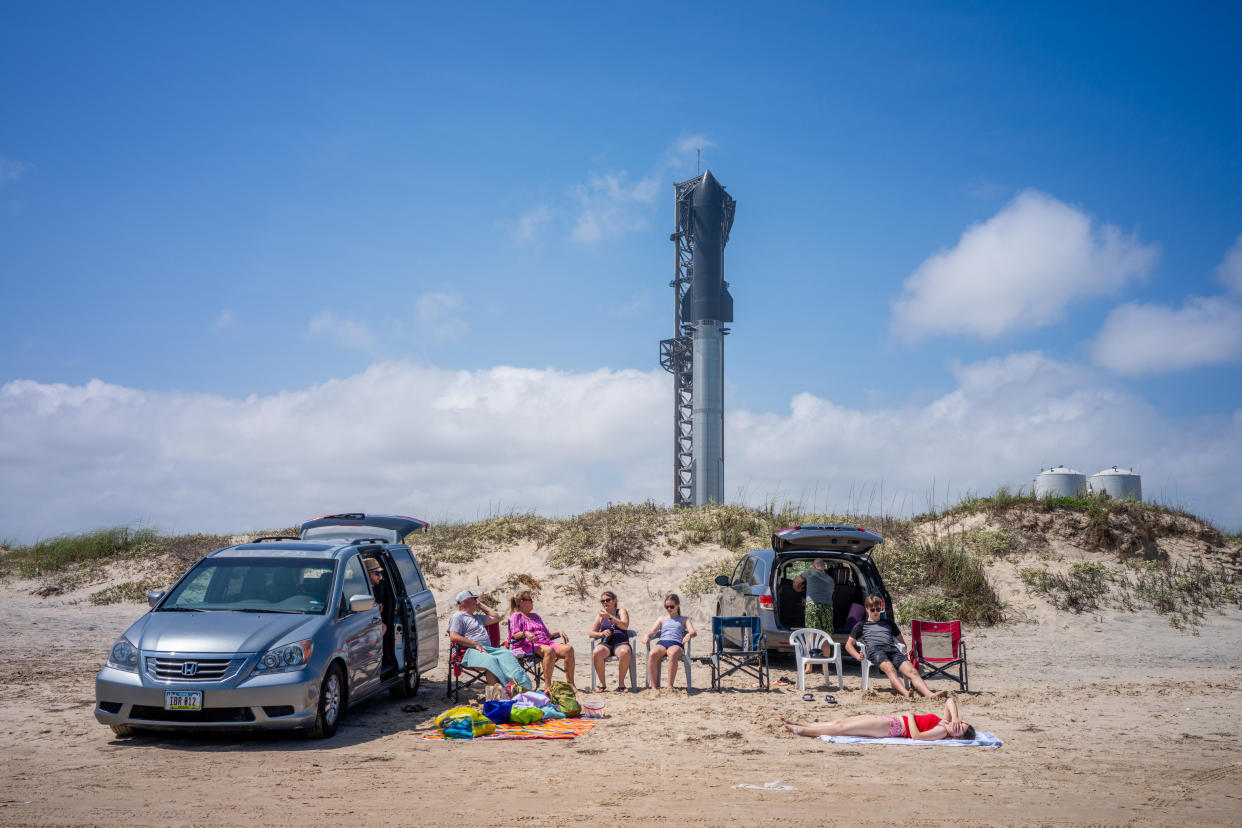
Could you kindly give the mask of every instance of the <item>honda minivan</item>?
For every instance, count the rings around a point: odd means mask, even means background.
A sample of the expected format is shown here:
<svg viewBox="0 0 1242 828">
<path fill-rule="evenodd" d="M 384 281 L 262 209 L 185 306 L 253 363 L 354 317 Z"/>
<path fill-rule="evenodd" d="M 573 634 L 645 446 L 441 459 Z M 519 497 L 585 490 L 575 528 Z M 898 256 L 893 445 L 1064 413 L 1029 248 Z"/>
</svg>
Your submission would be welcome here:
<svg viewBox="0 0 1242 828">
<path fill-rule="evenodd" d="M 843 644 L 855 623 L 863 619 L 863 603 L 867 595 L 876 594 L 884 600 L 886 617 L 895 618 L 895 609 L 869 551 L 884 540 L 878 533 L 860 527 L 827 525 L 804 525 L 785 528 L 773 534 L 770 549 L 752 551 L 743 556 L 729 576 L 717 576 L 716 583 L 723 588 L 717 602 L 716 614 L 722 616 L 758 616 L 770 650 L 792 651 L 789 636 L 792 631 L 805 626 L 804 607 L 805 593 L 794 589 L 794 579 L 811 567 L 815 559 L 823 559 L 835 582 L 833 601 L 833 638 Z"/>
</svg>

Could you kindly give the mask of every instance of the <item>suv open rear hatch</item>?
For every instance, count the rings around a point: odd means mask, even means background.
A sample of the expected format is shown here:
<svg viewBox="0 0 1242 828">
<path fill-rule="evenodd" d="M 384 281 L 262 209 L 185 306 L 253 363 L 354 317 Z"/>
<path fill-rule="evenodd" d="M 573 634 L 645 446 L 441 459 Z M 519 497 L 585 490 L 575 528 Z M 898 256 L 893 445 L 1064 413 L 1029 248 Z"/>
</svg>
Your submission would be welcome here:
<svg viewBox="0 0 1242 828">
<path fill-rule="evenodd" d="M 794 551 L 826 551 L 847 552 L 866 555 L 876 545 L 883 542 L 883 538 L 876 532 L 859 527 L 831 525 L 802 525 L 784 528 L 772 534 L 772 549 L 778 553 Z"/>
</svg>

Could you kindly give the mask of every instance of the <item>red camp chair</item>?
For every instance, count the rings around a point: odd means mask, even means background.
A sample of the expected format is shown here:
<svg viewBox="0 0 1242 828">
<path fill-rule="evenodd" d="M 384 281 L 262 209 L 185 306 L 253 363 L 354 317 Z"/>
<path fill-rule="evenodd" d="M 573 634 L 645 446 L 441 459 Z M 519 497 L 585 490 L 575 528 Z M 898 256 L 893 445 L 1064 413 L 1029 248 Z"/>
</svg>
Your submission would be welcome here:
<svg viewBox="0 0 1242 828">
<path fill-rule="evenodd" d="M 960 621 L 938 622 L 916 620 L 911 621 L 911 645 L 910 654 L 920 674 L 925 680 L 939 675 L 958 682 L 962 691 L 968 691 L 968 679 L 966 649 L 965 643 L 962 639 Z M 956 666 L 956 675 L 947 672 Z"/>
<path fill-rule="evenodd" d="M 465 666 L 461 663 L 465 653 L 465 649 L 450 642 L 449 651 L 449 664 L 446 697 L 457 701 L 460 689 L 469 687 L 486 680 L 487 670 Z M 488 633 L 492 646 L 500 646 L 499 621 L 485 626 Z M 462 678 L 465 673 L 466 679 Z"/>
</svg>

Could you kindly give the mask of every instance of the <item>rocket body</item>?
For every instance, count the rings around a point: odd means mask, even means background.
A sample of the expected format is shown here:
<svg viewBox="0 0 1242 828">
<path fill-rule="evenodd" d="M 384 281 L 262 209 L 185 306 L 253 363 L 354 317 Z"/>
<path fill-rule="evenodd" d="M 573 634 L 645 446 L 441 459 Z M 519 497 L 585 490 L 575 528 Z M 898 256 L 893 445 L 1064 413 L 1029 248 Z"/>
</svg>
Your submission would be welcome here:
<svg viewBox="0 0 1242 828">
<path fill-rule="evenodd" d="M 706 170 L 694 191 L 691 205 L 692 249 L 692 280 L 682 304 L 682 322 L 693 327 L 693 505 L 724 502 L 723 376 L 724 356 L 723 352 L 724 324 L 733 321 L 733 300 L 724 281 L 725 205 L 730 198 L 710 172 Z"/>
</svg>

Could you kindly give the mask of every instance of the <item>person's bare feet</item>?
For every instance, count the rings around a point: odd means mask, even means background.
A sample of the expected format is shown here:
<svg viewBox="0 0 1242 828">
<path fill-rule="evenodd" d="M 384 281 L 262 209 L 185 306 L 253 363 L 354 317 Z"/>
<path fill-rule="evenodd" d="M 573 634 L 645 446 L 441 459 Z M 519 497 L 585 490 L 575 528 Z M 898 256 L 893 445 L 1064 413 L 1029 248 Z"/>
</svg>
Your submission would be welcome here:
<svg viewBox="0 0 1242 828">
<path fill-rule="evenodd" d="M 949 690 L 943 690 L 932 693 L 928 698 L 932 698 L 941 699 L 948 698 L 949 694 Z"/>
<path fill-rule="evenodd" d="M 783 725 L 791 732 L 800 736 L 805 735 L 805 726 L 797 723 L 790 722 L 782 716 L 780 719 Z"/>
</svg>

